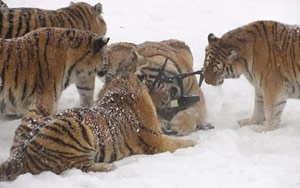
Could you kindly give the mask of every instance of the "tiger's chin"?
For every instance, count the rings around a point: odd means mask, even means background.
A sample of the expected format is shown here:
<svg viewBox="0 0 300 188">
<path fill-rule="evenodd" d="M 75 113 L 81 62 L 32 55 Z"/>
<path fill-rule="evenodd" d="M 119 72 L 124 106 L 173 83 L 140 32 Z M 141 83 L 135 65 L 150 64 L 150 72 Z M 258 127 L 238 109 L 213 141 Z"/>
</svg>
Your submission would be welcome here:
<svg viewBox="0 0 300 188">
<path fill-rule="evenodd" d="M 206 80 L 205 81 L 207 84 L 215 86 L 219 86 L 223 84 L 224 80 L 225 79 L 221 79 L 213 82 L 210 82 Z"/>
</svg>

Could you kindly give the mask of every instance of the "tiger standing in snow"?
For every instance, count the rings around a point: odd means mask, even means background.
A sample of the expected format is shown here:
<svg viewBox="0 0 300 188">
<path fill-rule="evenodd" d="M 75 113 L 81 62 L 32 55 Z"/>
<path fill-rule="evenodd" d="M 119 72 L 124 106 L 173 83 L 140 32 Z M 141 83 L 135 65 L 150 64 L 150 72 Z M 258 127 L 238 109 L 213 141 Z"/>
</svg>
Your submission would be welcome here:
<svg viewBox="0 0 300 188">
<path fill-rule="evenodd" d="M 237 78 L 243 73 L 250 83 L 254 86 L 255 92 L 254 112 L 251 118 L 241 120 L 239 123 L 242 126 L 265 123 L 264 131 L 272 130 L 279 124 L 281 115 L 288 98 L 300 98 L 300 25 L 288 25 L 273 21 L 257 21 L 230 31 L 219 38 L 212 34 L 208 35 L 208 44 L 206 51 L 204 66 L 205 70 L 204 75 L 206 83 L 217 86 L 222 84 L 225 78 Z"/>
<path fill-rule="evenodd" d="M 37 29 L 43 27 L 53 27 L 70 28 L 84 30 L 89 30 L 103 37 L 106 33 L 106 23 L 102 16 L 102 5 L 99 3 L 93 6 L 83 2 L 77 3 L 70 2 L 70 6 L 56 10 L 47 10 L 35 8 L 9 8 L 5 3 L 0 0 L 0 38 L 14 38 L 22 36 L 29 32 Z"/>
<path fill-rule="evenodd" d="M 204 126 L 208 125 L 205 120 L 206 118 L 206 109 L 205 100 L 202 92 L 198 85 L 196 75 L 188 77 L 183 80 L 183 93 L 181 93 L 178 83 L 159 83 L 155 81 L 164 63 L 166 63 L 165 74 L 170 77 L 184 73 L 193 72 L 193 58 L 189 47 L 182 41 L 172 39 L 160 42 L 146 42 L 138 45 L 131 43 L 122 42 L 109 45 L 106 49 L 101 71 L 99 72 L 101 76 L 106 76 L 105 81 L 107 84 L 109 81 L 109 75 L 117 75 L 123 72 L 135 72 L 140 77 L 144 77 L 144 82 L 148 89 L 151 97 L 156 107 L 161 127 L 166 132 L 174 132 L 179 135 L 186 135 Z M 171 118 L 165 118 L 165 110 L 173 99 L 177 99 L 182 95 L 196 95 L 200 97 L 200 101 L 195 103 L 187 108 L 171 116 Z M 161 95 L 160 89 L 164 89 L 167 93 L 167 95 Z"/>
<path fill-rule="evenodd" d="M 115 168 L 112 164 L 107 164 L 112 162 L 134 154 L 154 154 L 168 151 L 173 152 L 177 149 L 193 146 L 194 142 L 190 140 L 184 140 L 164 135 L 160 131 L 159 125 L 156 114 L 155 108 L 146 88 L 135 74 L 128 75 L 123 75 L 113 79 L 106 88 L 101 99 L 92 108 L 77 108 L 65 110 L 53 115 L 45 117 L 43 106 L 30 111 L 23 119 L 15 134 L 14 142 L 10 152 L 10 157 L 0 165 L 0 181 L 11 180 L 15 179 L 20 175 L 26 173 L 38 174 L 44 171 L 51 171 L 58 174 L 68 169 L 76 168 L 86 172 L 92 171 L 97 172 L 109 171 Z"/>
<path fill-rule="evenodd" d="M 0 114 L 4 115 L 21 116 L 31 107 L 43 105 L 46 110 L 46 114 L 50 114 L 56 111 L 57 103 L 61 95 L 62 91 L 72 83 L 75 83 L 80 96 L 82 106 L 91 106 L 93 102 L 94 83 L 90 79 L 95 77 L 101 65 L 103 57 L 103 47 L 107 44 L 108 39 L 97 35 L 87 30 L 79 30 L 60 28 L 41 28 L 27 34 L 23 37 L 10 39 L 0 39 Z"/>
</svg>

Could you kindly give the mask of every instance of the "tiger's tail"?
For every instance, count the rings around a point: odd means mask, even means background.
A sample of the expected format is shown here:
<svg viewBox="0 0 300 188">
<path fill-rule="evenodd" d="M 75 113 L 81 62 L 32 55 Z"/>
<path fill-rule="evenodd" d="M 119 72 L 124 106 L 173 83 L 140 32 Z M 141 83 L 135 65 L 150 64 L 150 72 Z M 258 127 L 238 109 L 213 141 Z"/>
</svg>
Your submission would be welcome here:
<svg viewBox="0 0 300 188">
<path fill-rule="evenodd" d="M 11 156 L 8 160 L 4 161 L 0 166 L 0 182 L 3 181 L 8 181 L 15 180 L 18 176 L 27 172 L 25 162 L 26 161 L 16 155 L 15 157 Z"/>
</svg>

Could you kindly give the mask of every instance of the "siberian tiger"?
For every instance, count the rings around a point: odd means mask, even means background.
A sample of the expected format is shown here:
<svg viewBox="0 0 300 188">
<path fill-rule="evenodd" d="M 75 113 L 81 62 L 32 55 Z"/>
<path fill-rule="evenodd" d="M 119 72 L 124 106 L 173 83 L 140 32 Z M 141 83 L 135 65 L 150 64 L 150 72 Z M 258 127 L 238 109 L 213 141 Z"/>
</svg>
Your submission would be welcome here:
<svg viewBox="0 0 300 188">
<path fill-rule="evenodd" d="M 288 25 L 273 21 L 257 21 L 231 31 L 218 38 L 214 34 L 209 34 L 208 39 L 209 44 L 207 45 L 204 66 L 205 68 L 204 75 L 206 83 L 213 85 L 221 85 L 225 78 L 237 78 L 243 73 L 249 81 L 254 86 L 255 92 L 255 99 L 254 112 L 251 118 L 239 121 L 240 126 L 265 123 L 264 131 L 268 131 L 279 125 L 281 115 L 288 98 L 300 98 L 300 26 L 294 25 Z"/>
<path fill-rule="evenodd" d="M 196 76 L 189 77 L 183 80 L 184 93 L 180 93 L 180 89 L 178 83 L 158 84 L 153 88 L 152 87 L 155 80 L 164 63 L 166 62 L 165 72 L 168 76 L 172 76 L 193 71 L 193 58 L 190 49 L 184 42 L 176 40 L 167 40 L 160 42 L 146 42 L 138 45 L 123 42 L 110 45 L 106 48 L 102 68 L 102 75 L 106 75 L 106 83 L 110 82 L 109 81 L 108 75 L 117 75 L 123 72 L 134 72 L 140 76 L 145 78 L 145 84 L 146 84 L 157 111 L 161 126 L 164 131 L 170 131 L 179 135 L 186 135 L 208 123 L 205 122 L 206 114 L 206 109 L 204 97 L 201 90 L 198 86 Z M 166 119 L 163 112 L 170 103 L 171 98 L 177 98 L 181 95 L 196 95 L 200 96 L 200 102 L 197 102 L 188 108 L 179 112 L 170 118 Z M 165 89 L 168 95 L 161 95 L 160 89 Z"/>
<path fill-rule="evenodd" d="M 29 32 L 42 27 L 54 27 L 71 28 L 83 30 L 89 30 L 103 37 L 106 33 L 106 23 L 101 15 L 102 11 L 102 5 L 99 3 L 94 6 L 82 2 L 80 3 L 75 3 L 71 2 L 70 6 L 56 10 L 46 10 L 35 8 L 8 8 L 6 4 L 0 0 L 0 38 L 13 38 L 22 36 Z"/>
<path fill-rule="evenodd" d="M 42 104 L 46 109 L 47 113 L 50 114 L 56 110 L 57 102 L 62 92 L 66 87 L 75 82 L 77 88 L 80 96 L 82 106 L 91 106 L 93 103 L 94 79 L 100 67 L 103 57 L 103 48 L 107 43 L 109 39 L 98 36 L 87 30 L 79 30 L 60 28 L 41 28 L 27 34 L 23 37 L 10 39 L 0 39 L 0 114 L 5 115 L 21 115 L 25 113 L 31 104 L 38 106 Z"/>
<path fill-rule="evenodd" d="M 0 165 L 0 181 L 11 180 L 15 179 L 20 175 L 28 172 L 34 174 L 38 174 L 44 171 L 51 171 L 58 174 L 68 169 L 76 168 L 86 172 L 92 171 L 96 172 L 109 171 L 115 168 L 112 162 L 134 154 L 154 154 L 168 151 L 173 153 L 176 149 L 189 147 L 195 144 L 193 140 L 183 140 L 165 135 L 160 132 L 159 125 L 156 115 L 155 108 L 145 86 L 139 80 L 134 74 L 127 76 L 120 76 L 113 79 L 106 88 L 102 98 L 92 108 L 80 108 L 68 109 L 51 116 L 45 117 L 44 110 L 40 108 L 30 111 L 22 121 L 22 123 L 15 133 L 15 140 L 10 152 L 10 157 Z"/>
</svg>

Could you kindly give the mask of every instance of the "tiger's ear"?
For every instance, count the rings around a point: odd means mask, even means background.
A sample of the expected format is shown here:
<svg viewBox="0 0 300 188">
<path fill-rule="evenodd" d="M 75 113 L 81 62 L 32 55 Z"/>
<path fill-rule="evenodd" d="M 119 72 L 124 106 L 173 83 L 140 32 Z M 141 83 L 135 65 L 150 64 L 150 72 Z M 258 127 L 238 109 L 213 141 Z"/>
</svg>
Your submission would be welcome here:
<svg viewBox="0 0 300 188">
<path fill-rule="evenodd" d="M 217 38 L 213 33 L 210 33 L 208 36 L 208 42 L 211 43 L 215 42 L 219 40 L 218 36 Z"/>
<path fill-rule="evenodd" d="M 70 6 L 74 5 L 75 4 L 72 0 L 69 5 Z"/>
<path fill-rule="evenodd" d="M 238 53 L 234 50 L 233 50 L 229 53 L 231 54 L 227 57 L 229 61 L 229 62 L 233 63 L 236 59 L 237 61 L 238 55 Z"/>
<path fill-rule="evenodd" d="M 137 51 L 133 50 L 133 55 L 132 60 L 137 60 L 139 63 L 139 60 L 142 60 L 143 58 L 144 57 L 139 54 L 138 53 Z"/>
<path fill-rule="evenodd" d="M 95 10 L 97 14 L 101 14 L 102 12 L 102 4 L 101 3 L 97 3 L 94 7 Z"/>
<path fill-rule="evenodd" d="M 132 64 L 135 64 L 135 67 L 139 67 L 145 64 L 146 62 L 146 57 L 145 57 L 141 55 L 135 50 L 133 50 L 133 55 L 131 56 L 131 60 Z"/>
<path fill-rule="evenodd" d="M 6 3 L 5 3 L 1 0 L 0 1 L 0 11 L 3 11 L 8 9 L 8 7 Z"/>
<path fill-rule="evenodd" d="M 93 44 L 93 53 L 97 53 L 102 50 L 103 47 L 109 42 L 110 38 L 103 37 L 99 37 L 101 38 L 96 39 Z"/>
</svg>

